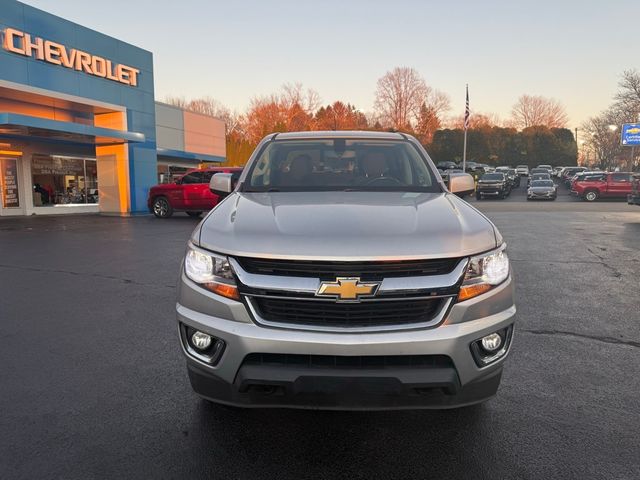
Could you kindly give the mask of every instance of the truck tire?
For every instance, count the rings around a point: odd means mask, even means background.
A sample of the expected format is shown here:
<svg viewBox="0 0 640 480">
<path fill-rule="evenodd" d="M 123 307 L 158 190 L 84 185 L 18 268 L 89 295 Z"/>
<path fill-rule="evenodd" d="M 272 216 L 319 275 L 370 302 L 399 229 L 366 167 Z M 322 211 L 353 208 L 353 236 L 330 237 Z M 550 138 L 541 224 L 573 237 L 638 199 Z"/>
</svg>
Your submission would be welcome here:
<svg viewBox="0 0 640 480">
<path fill-rule="evenodd" d="M 592 202 L 598 199 L 599 195 L 597 191 L 595 190 L 590 190 L 586 191 L 583 197 L 585 201 Z"/>
<path fill-rule="evenodd" d="M 152 207 L 154 215 L 158 218 L 169 218 L 173 213 L 173 209 L 169 202 L 167 198 L 163 196 L 159 196 L 154 199 Z"/>
</svg>

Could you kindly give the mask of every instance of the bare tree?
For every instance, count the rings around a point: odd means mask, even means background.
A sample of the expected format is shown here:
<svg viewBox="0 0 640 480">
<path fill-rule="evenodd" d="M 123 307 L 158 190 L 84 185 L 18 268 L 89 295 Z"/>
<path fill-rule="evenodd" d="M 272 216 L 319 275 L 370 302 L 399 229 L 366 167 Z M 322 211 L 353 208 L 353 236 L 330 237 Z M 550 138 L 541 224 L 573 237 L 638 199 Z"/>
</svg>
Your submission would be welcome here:
<svg viewBox="0 0 640 480">
<path fill-rule="evenodd" d="M 305 91 L 301 83 L 289 84 L 291 83 L 287 83 L 282 86 L 282 92 L 280 95 L 280 102 L 289 108 L 296 104 L 302 108 L 307 114 L 312 114 L 321 106 L 321 100 L 318 92 L 310 88 Z"/>
<path fill-rule="evenodd" d="M 512 109 L 511 123 L 514 127 L 522 129 L 533 126 L 546 126 L 549 128 L 564 128 L 568 122 L 568 118 L 564 106 L 556 100 L 540 96 L 522 95 Z"/>
<path fill-rule="evenodd" d="M 407 67 L 396 67 L 378 80 L 375 98 L 375 107 L 384 123 L 396 129 L 406 129 L 419 114 L 421 105 L 428 92 L 426 82 L 415 69 Z"/>
<path fill-rule="evenodd" d="M 592 117 L 582 125 L 584 148 L 586 152 L 593 152 L 593 163 L 607 170 L 615 168 L 617 166 L 617 161 L 622 154 L 623 150 L 620 144 L 619 133 L 615 128 L 617 125 L 617 120 L 613 110 L 608 110 L 596 117 Z"/>
<path fill-rule="evenodd" d="M 439 120 L 443 113 L 450 109 L 450 99 L 446 94 L 427 85 L 426 81 L 415 69 L 408 67 L 396 67 L 378 80 L 375 96 L 375 108 L 377 116 L 383 126 L 400 130 L 414 130 L 421 118 L 421 109 L 423 105 Z"/>
<path fill-rule="evenodd" d="M 622 77 L 618 84 L 618 91 L 615 96 L 612 108 L 616 115 L 621 118 L 624 122 L 635 122 L 639 120 L 640 108 L 640 74 L 635 70 L 628 70 L 623 72 Z"/>
<path fill-rule="evenodd" d="M 184 109 L 187 109 L 189 102 L 184 96 L 169 96 L 169 95 L 164 98 L 164 102 L 170 105 Z"/>
</svg>

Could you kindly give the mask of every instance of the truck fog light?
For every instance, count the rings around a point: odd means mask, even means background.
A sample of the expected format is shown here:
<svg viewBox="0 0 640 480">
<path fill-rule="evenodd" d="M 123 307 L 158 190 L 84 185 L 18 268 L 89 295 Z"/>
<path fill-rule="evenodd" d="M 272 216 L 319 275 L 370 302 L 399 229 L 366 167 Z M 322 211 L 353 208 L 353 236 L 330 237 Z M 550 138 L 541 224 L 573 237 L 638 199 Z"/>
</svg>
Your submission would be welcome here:
<svg viewBox="0 0 640 480">
<path fill-rule="evenodd" d="M 481 339 L 482 346 L 485 350 L 489 352 L 493 352 L 497 350 L 501 347 L 502 343 L 502 337 L 497 333 L 493 333 L 486 336 Z"/>
<path fill-rule="evenodd" d="M 484 336 L 470 343 L 471 353 L 477 365 L 481 368 L 498 361 L 506 355 L 510 347 L 513 334 L 513 325 L 508 326 L 492 333 Z"/>
<path fill-rule="evenodd" d="M 194 347 L 200 350 L 205 350 L 210 347 L 213 338 L 209 335 L 199 331 L 196 331 L 191 338 L 192 343 Z M 484 338 L 483 341 L 484 342 Z"/>
<path fill-rule="evenodd" d="M 223 354 L 226 347 L 226 343 L 223 339 L 217 338 L 187 325 L 180 323 L 179 327 L 181 340 L 186 354 L 191 357 L 211 365 L 217 365 Z"/>
</svg>

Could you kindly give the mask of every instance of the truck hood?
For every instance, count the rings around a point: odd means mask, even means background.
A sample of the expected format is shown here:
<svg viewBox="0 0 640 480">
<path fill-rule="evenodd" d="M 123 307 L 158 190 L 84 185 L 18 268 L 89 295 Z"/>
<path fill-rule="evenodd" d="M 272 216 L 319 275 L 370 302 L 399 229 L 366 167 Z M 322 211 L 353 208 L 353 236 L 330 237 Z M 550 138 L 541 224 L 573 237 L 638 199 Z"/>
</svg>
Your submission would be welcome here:
<svg viewBox="0 0 640 480">
<path fill-rule="evenodd" d="M 446 193 L 370 192 L 291 192 L 241 193 L 235 192 L 225 199 L 202 221 L 198 244 L 206 249 L 235 256 L 329 260 L 370 260 L 460 257 L 486 251 L 497 246 L 497 238 L 501 239 L 488 219 L 468 204 L 454 195 Z"/>
</svg>

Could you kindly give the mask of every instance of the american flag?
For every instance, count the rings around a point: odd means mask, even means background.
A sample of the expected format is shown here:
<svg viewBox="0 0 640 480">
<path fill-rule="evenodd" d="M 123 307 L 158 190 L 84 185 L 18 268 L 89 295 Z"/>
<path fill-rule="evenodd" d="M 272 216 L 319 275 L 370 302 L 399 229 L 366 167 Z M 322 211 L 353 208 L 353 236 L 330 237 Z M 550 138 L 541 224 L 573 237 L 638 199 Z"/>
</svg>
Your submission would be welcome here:
<svg viewBox="0 0 640 480">
<path fill-rule="evenodd" d="M 469 99 L 468 84 L 466 87 L 466 104 L 464 118 L 464 128 L 466 131 L 469 127 L 469 119 L 470 115 L 469 104 Z"/>
</svg>

